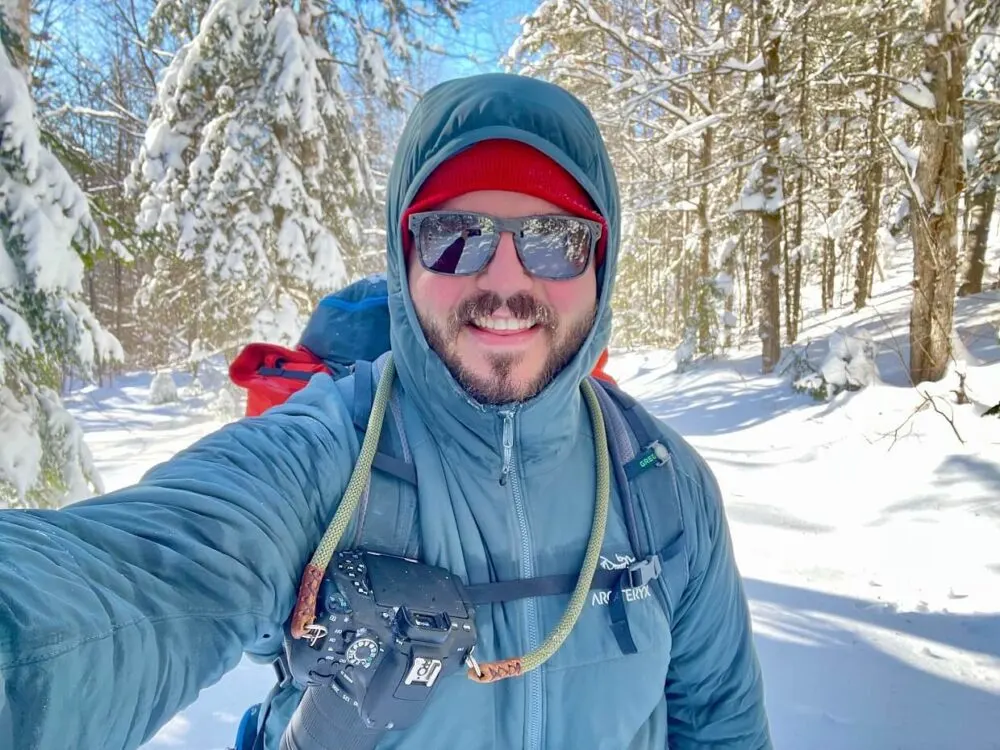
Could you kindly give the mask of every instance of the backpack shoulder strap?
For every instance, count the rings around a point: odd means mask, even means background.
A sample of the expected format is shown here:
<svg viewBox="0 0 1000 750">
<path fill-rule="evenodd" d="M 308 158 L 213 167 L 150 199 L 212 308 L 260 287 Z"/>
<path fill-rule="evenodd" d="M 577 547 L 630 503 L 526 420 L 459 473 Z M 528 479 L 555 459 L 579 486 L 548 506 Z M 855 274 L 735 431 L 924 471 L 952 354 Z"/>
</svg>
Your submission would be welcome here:
<svg viewBox="0 0 1000 750">
<path fill-rule="evenodd" d="M 611 401 L 621 420 L 627 425 L 634 442 L 626 445 L 617 434 L 615 440 L 609 440 L 613 450 L 617 447 L 620 452 L 618 458 L 622 471 L 630 486 L 633 505 L 632 514 L 642 527 L 644 521 L 648 526 L 650 549 L 657 552 L 676 545 L 684 531 L 677 486 L 669 429 L 666 433 L 660 423 L 635 399 L 614 385 L 602 381 L 604 395 Z"/>
<path fill-rule="evenodd" d="M 354 387 L 353 412 L 352 416 L 355 427 L 362 435 L 367 432 L 368 424 L 374 401 L 373 366 L 371 362 L 364 360 L 359 360 L 354 363 Z"/>
<path fill-rule="evenodd" d="M 383 425 L 377 452 L 372 465 L 373 469 L 354 520 L 354 531 L 351 547 L 415 558 L 419 551 L 419 537 L 417 495 L 417 475 L 406 438 L 398 396 L 394 390 L 389 403 L 390 420 L 387 416 Z M 356 427 L 362 436 L 367 430 L 377 381 L 381 374 L 386 355 L 373 362 L 361 361 L 355 363 L 353 418 Z"/>
<path fill-rule="evenodd" d="M 608 446 L 623 508 L 622 508 L 631 547 L 634 555 L 638 558 L 645 555 L 644 550 L 650 549 L 652 545 L 648 539 L 641 537 L 628 476 L 625 471 L 625 466 L 635 457 L 636 449 L 629 437 L 630 427 L 623 417 L 622 411 L 608 391 L 609 384 L 603 381 L 594 389 L 598 397 L 608 439 Z M 637 435 L 640 447 L 644 440 Z M 592 379 L 595 384 L 598 379 Z"/>
<path fill-rule="evenodd" d="M 637 560 L 630 568 L 641 568 L 640 582 L 653 582 L 669 617 L 672 608 L 671 591 L 676 591 L 678 582 L 686 583 L 686 559 L 683 553 L 683 524 L 670 452 L 661 439 L 662 430 L 654 418 L 633 398 L 616 386 L 593 378 L 609 430 L 609 447 L 614 463 L 626 521 Z M 613 630 L 624 653 L 635 652 L 621 590 L 630 580 L 623 578 L 609 600 Z"/>
<path fill-rule="evenodd" d="M 354 363 L 354 393 L 352 418 L 356 429 L 362 438 L 367 431 L 374 400 L 374 394 L 377 374 L 373 363 L 365 360 L 359 360 Z M 416 473 L 415 468 L 408 455 L 401 459 L 390 449 L 382 450 L 383 445 L 392 443 L 383 435 L 379 443 L 379 449 L 373 460 L 373 469 L 393 476 L 411 484 L 416 485 Z M 400 409 L 398 405 L 398 398 L 394 397 L 390 405 L 393 411 L 395 427 L 398 435 L 403 435 Z"/>
</svg>

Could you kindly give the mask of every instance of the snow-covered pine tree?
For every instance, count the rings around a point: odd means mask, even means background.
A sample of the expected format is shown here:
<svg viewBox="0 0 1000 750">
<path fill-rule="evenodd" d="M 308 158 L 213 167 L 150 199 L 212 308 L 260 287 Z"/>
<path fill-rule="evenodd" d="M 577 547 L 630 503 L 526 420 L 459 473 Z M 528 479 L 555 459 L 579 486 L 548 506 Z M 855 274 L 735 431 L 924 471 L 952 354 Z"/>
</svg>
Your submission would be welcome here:
<svg viewBox="0 0 1000 750">
<path fill-rule="evenodd" d="M 359 231 L 352 221 L 352 209 L 370 196 L 370 180 L 362 161 L 363 145 L 349 137 L 352 116 L 348 99 L 328 65 L 328 59 L 312 35 L 311 5 L 303 3 L 299 12 L 282 0 L 217 0 L 208 7 L 195 37 L 179 49 L 158 87 L 158 100 L 133 174 L 142 196 L 140 230 L 156 230 L 163 242 L 152 274 L 139 303 L 148 315 L 170 311 L 166 330 L 181 331 L 181 342 L 204 353 L 231 349 L 248 337 L 290 341 L 317 294 L 346 280 L 341 250 Z"/>
<path fill-rule="evenodd" d="M 364 121 L 356 104 L 368 97 L 399 103 L 402 84 L 390 61 L 406 59 L 413 35 L 405 4 L 391 0 L 365 5 L 304 0 L 161 0 L 153 16 L 154 28 L 167 31 L 180 45 L 158 86 L 157 99 L 132 179 L 142 202 L 139 228 L 159 235 L 155 269 L 138 298 L 141 315 L 157 316 L 162 345 L 171 343 L 172 354 L 195 360 L 216 352 L 229 352 L 250 338 L 292 342 L 320 295 L 346 282 L 345 258 L 359 253 L 375 199 Z M 462 0 L 440 0 L 435 6 L 445 17 L 463 4 Z M 330 55 L 331 35 L 337 34 L 338 55 Z M 382 23 L 372 29 L 372 16 Z M 202 8 L 199 24 L 192 22 Z"/>
<path fill-rule="evenodd" d="M 23 74 L 13 65 L 5 44 L 0 44 L 0 507 L 53 506 L 103 490 L 78 424 L 63 406 L 59 393 L 64 375 L 71 371 L 87 375 L 97 360 L 122 358 L 118 340 L 102 329 L 81 297 L 84 259 L 96 250 L 99 238 L 84 195 L 52 153 L 40 141 L 33 102 Z M 12 38 L 0 14 L 0 37 L 7 41 Z"/>
</svg>

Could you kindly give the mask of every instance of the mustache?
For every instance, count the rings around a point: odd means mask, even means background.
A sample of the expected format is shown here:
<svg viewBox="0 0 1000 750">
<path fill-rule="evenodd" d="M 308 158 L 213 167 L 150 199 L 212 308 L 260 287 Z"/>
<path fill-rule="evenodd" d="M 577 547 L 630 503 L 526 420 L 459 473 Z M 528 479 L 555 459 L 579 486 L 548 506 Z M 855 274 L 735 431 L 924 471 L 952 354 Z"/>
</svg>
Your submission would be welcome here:
<svg viewBox="0 0 1000 750">
<path fill-rule="evenodd" d="M 457 331 L 463 326 L 472 322 L 477 318 L 490 316 L 505 305 L 512 317 L 519 320 L 534 319 L 539 326 L 553 331 L 558 325 L 558 316 L 552 308 L 543 304 L 527 292 L 519 292 L 505 299 L 495 292 L 484 291 L 466 299 L 454 310 L 452 317 L 452 328 Z"/>
</svg>

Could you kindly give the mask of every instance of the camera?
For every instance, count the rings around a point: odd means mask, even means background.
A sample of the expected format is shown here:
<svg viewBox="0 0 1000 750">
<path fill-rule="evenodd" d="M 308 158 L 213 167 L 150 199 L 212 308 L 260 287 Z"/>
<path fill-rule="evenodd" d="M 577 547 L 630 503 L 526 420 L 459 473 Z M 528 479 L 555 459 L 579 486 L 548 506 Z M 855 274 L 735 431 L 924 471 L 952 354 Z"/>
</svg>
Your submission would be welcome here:
<svg viewBox="0 0 1000 750">
<path fill-rule="evenodd" d="M 474 609 L 468 602 L 462 582 L 447 570 L 401 557 L 360 550 L 340 551 L 331 560 L 319 589 L 317 613 L 310 638 L 294 639 L 285 634 L 285 660 L 290 677 L 305 687 L 327 687 L 341 700 L 357 709 L 366 728 L 380 730 L 409 728 L 416 720 L 438 681 L 462 667 L 471 654 L 476 642 Z"/>
</svg>

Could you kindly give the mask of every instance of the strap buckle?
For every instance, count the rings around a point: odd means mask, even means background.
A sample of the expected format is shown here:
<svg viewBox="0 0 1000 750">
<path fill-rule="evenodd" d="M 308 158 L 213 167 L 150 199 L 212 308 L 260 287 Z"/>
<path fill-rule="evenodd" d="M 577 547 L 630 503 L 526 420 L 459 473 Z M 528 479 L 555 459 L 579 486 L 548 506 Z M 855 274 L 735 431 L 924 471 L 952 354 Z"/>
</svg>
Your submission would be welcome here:
<svg viewBox="0 0 1000 750">
<path fill-rule="evenodd" d="M 670 454 L 668 449 L 658 440 L 654 440 L 651 444 L 647 446 L 646 451 L 651 452 L 656 459 L 655 466 L 660 467 L 665 465 L 670 459 Z"/>
<path fill-rule="evenodd" d="M 278 688 L 284 688 L 293 682 L 292 674 L 288 662 L 286 653 L 283 650 L 272 663 L 277 678 Z"/>
<path fill-rule="evenodd" d="M 670 453 L 666 446 L 658 440 L 654 440 L 638 455 L 624 465 L 625 476 L 631 481 L 646 471 L 651 469 L 665 466 L 671 459 Z"/>
<path fill-rule="evenodd" d="M 658 554 L 653 554 L 645 559 L 631 564 L 623 573 L 623 580 L 624 588 L 638 588 L 644 586 L 659 577 L 662 571 L 662 566 L 660 558 Z"/>
</svg>

